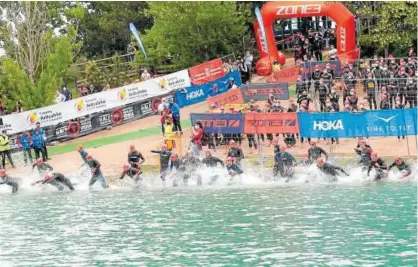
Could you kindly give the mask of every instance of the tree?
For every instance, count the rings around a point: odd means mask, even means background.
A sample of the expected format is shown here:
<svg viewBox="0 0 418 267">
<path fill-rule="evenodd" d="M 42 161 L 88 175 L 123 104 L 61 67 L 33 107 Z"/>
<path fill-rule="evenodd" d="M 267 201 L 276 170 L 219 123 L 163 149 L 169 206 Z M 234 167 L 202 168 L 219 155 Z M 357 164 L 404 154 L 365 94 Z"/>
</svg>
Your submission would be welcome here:
<svg viewBox="0 0 418 267">
<path fill-rule="evenodd" d="M 51 103 L 55 94 L 55 90 L 59 88 L 63 80 L 67 77 L 69 67 L 73 60 L 74 51 L 80 50 L 81 42 L 76 40 L 76 31 L 73 24 L 61 25 L 67 34 L 56 35 L 52 27 L 51 18 L 51 11 L 45 2 L 7 2 L 1 4 L 1 8 L 6 15 L 6 20 L 2 21 L 0 32 L 0 38 L 5 41 L 6 56 L 2 61 L 2 70 L 4 75 L 0 78 L 1 86 L 1 92 L 8 94 L 9 100 L 16 101 L 20 101 L 25 109 L 31 109 L 41 107 Z M 77 11 L 78 7 L 76 6 L 73 11 L 67 9 L 74 17 L 68 16 L 68 18 L 74 20 L 82 18 L 82 14 Z"/>
<path fill-rule="evenodd" d="M 372 50 L 384 51 L 387 57 L 389 49 L 398 49 L 406 52 L 408 47 L 413 46 L 417 39 L 417 25 L 416 21 L 417 15 L 417 2 L 343 2 L 354 14 L 358 15 L 361 23 L 361 29 L 359 39 L 361 45 L 364 51 L 368 48 Z"/>
<path fill-rule="evenodd" d="M 144 44 L 148 51 L 151 59 L 154 63 L 158 64 L 169 58 L 179 67 L 184 68 L 224 55 L 239 51 L 242 47 L 242 37 L 248 30 L 246 23 L 251 17 L 249 8 L 242 8 L 234 2 L 149 2 L 149 13 L 154 19 L 154 24 L 152 28 L 148 30 L 144 39 Z"/>
<path fill-rule="evenodd" d="M 84 44 L 82 51 L 88 58 L 93 58 L 111 56 L 116 53 L 121 54 L 126 54 L 126 50 L 130 40 L 129 23 L 134 23 L 139 31 L 144 33 L 144 30 L 150 28 L 152 24 L 152 18 L 147 15 L 148 2 L 105 2 L 101 1 L 99 2 L 85 2 L 86 11 L 84 19 L 80 22 L 79 37 L 83 40 Z"/>
</svg>

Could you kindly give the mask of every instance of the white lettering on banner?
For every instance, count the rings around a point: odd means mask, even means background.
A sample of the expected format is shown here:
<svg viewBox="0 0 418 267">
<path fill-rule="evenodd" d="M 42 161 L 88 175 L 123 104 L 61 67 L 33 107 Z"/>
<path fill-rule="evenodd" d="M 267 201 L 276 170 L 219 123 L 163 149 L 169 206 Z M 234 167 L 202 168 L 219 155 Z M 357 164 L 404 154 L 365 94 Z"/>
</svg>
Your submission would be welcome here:
<svg viewBox="0 0 418 267">
<path fill-rule="evenodd" d="M 147 114 L 152 113 L 152 104 L 149 100 L 148 102 L 141 104 L 140 109 L 141 107 L 141 113 L 143 114 Z"/>
<path fill-rule="evenodd" d="M 313 124 L 313 129 L 316 130 L 326 131 L 331 130 L 344 130 L 342 121 L 340 120 L 336 120 L 332 121 L 314 121 Z"/>
<path fill-rule="evenodd" d="M 340 26 L 340 50 L 342 51 L 346 51 L 346 28 L 342 26 Z"/>
<path fill-rule="evenodd" d="M 264 39 L 262 32 L 261 28 L 257 29 L 257 33 L 259 38 L 262 50 L 264 53 L 268 53 L 267 49 L 267 45 Z M 263 27 L 263 25 L 260 25 L 260 27 Z"/>
<path fill-rule="evenodd" d="M 320 4 L 316 4 L 314 5 L 304 5 L 284 6 L 279 6 L 276 14 L 277 16 L 284 15 L 294 15 L 299 14 L 297 15 L 308 14 L 319 14 L 321 11 L 321 6 Z"/>
<path fill-rule="evenodd" d="M 80 124 L 80 133 L 86 132 L 92 130 L 91 118 L 82 118 L 79 120 Z"/>
<path fill-rule="evenodd" d="M 134 114 L 133 107 L 127 107 L 122 109 L 124 116 L 124 121 L 134 118 Z"/>
<path fill-rule="evenodd" d="M 409 131 L 413 129 L 414 126 L 412 125 L 399 125 L 397 126 L 393 125 L 387 126 L 370 126 L 366 127 L 367 131 L 369 134 L 374 133 L 380 133 L 383 135 L 388 134 L 392 132 L 394 132 L 401 135 L 405 133 L 405 134 Z"/>
<path fill-rule="evenodd" d="M 170 95 L 163 97 L 162 100 L 163 103 L 172 103 L 174 102 L 174 98 L 173 95 Z"/>
<path fill-rule="evenodd" d="M 110 114 L 107 114 L 99 116 L 99 123 L 100 127 L 107 126 L 112 124 L 111 117 L 111 115 Z"/>
<path fill-rule="evenodd" d="M 204 95 L 203 89 L 199 89 L 199 90 L 191 92 L 186 94 L 186 98 L 187 100 L 191 100 L 202 96 Z"/>
<path fill-rule="evenodd" d="M 67 134 L 67 130 L 65 126 L 61 126 L 63 127 L 59 127 L 55 129 L 55 134 L 57 138 L 64 136 L 68 135 Z"/>
</svg>

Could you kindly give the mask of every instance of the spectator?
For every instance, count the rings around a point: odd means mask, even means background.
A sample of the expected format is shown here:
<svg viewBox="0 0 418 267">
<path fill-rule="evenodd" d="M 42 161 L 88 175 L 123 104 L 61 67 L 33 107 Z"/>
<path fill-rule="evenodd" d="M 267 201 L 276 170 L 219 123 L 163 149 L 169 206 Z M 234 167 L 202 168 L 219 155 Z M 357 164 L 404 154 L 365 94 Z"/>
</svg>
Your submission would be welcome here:
<svg viewBox="0 0 418 267">
<path fill-rule="evenodd" d="M 246 64 L 244 63 L 244 59 L 239 57 L 238 59 L 239 61 L 239 68 L 242 81 L 245 84 L 250 79 L 249 74 L 249 69 L 248 69 Z"/>
<path fill-rule="evenodd" d="M 40 127 L 40 122 L 38 122 L 36 123 L 36 127 L 32 132 L 32 137 L 34 136 L 36 131 L 38 131 L 40 136 L 42 137 L 42 148 L 44 155 L 45 153 L 45 158 L 43 158 L 44 161 L 49 160 L 51 159 L 48 157 L 48 153 L 47 149 L 46 144 L 47 139 L 46 134 L 43 128 Z M 35 142 L 34 140 L 33 143 Z"/>
<path fill-rule="evenodd" d="M 387 99 L 387 95 L 386 94 L 382 94 L 381 96 L 380 109 L 383 110 L 390 109 L 390 105 Z"/>
<path fill-rule="evenodd" d="M 409 107 L 412 108 L 417 106 L 417 81 L 415 80 L 411 77 L 410 76 L 407 80 L 406 91 L 406 97 L 405 104 L 406 106 L 407 102 L 409 103 Z"/>
<path fill-rule="evenodd" d="M 46 153 L 44 147 L 45 147 L 43 135 L 41 134 L 40 129 L 42 129 L 43 128 L 39 128 L 34 130 L 34 134 L 32 136 L 32 141 L 36 159 L 40 158 L 40 153 L 42 154 L 42 158 L 44 162 L 48 160 L 47 159 Z"/>
<path fill-rule="evenodd" d="M 56 94 L 55 96 L 54 103 L 59 103 L 64 102 L 66 98 L 65 97 L 63 94 L 61 94 L 59 90 L 56 90 Z"/>
<path fill-rule="evenodd" d="M 245 56 L 244 59 L 244 64 L 245 64 L 249 74 L 248 73 L 249 79 L 250 83 L 251 82 L 252 72 L 253 56 L 250 52 L 251 51 L 247 51 Z"/>
<path fill-rule="evenodd" d="M 131 62 L 135 60 L 135 56 L 136 48 L 130 43 L 131 44 L 128 44 L 127 51 L 128 57 L 127 55 L 128 62 Z"/>
<path fill-rule="evenodd" d="M 142 74 L 141 75 L 141 80 L 144 81 L 151 79 L 151 76 L 147 69 L 145 68 Z"/>
<path fill-rule="evenodd" d="M 192 130 L 191 149 L 195 155 L 200 155 L 200 153 L 202 149 L 202 143 L 201 139 L 202 139 L 204 133 L 202 124 L 201 122 L 197 122 L 192 129 Z"/>
<path fill-rule="evenodd" d="M 95 87 L 93 87 L 95 86 L 91 84 L 88 89 L 88 94 L 94 94 L 96 91 Z"/>
<path fill-rule="evenodd" d="M 62 88 L 62 91 L 65 98 L 65 101 L 67 101 L 71 100 L 72 96 L 71 98 L 71 94 L 66 85 L 65 84 Z"/>
<path fill-rule="evenodd" d="M 172 114 L 173 122 L 173 130 L 174 132 L 178 131 L 182 132 L 182 129 L 180 123 L 180 109 L 178 105 L 175 103 L 173 102 L 169 104 L 169 108 Z"/>
<path fill-rule="evenodd" d="M 23 150 L 24 160 L 25 164 L 28 164 L 28 160 L 29 158 L 29 163 L 30 165 L 33 159 L 32 157 L 31 150 L 32 142 L 31 137 L 28 131 L 25 131 L 20 137 L 19 147 Z"/>
<path fill-rule="evenodd" d="M 18 100 L 16 103 L 16 112 L 19 113 L 23 112 L 23 108 L 20 102 Z"/>
<path fill-rule="evenodd" d="M 88 95 L 88 90 L 86 86 L 83 85 L 78 88 L 79 96 L 82 97 Z"/>
<path fill-rule="evenodd" d="M 102 91 L 107 91 L 111 90 L 110 84 L 106 84 Z"/>
<path fill-rule="evenodd" d="M 12 157 L 11 158 L 9 143 L 9 138 L 7 135 L 7 131 L 3 129 L 2 134 L 0 134 L 0 150 L 2 154 L 2 166 L 3 170 L 5 168 L 6 158 L 7 157 L 10 164 L 11 164 L 12 168 L 15 168 Z"/>
</svg>

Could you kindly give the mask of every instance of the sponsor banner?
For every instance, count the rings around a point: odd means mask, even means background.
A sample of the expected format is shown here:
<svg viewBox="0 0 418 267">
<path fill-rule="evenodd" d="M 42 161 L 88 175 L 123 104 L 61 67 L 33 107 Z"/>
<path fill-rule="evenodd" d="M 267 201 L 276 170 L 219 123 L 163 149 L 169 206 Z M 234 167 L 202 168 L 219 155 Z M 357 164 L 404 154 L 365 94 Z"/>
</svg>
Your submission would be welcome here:
<svg viewBox="0 0 418 267">
<path fill-rule="evenodd" d="M 244 114 L 191 114 L 191 119 L 192 125 L 199 121 L 202 123 L 204 131 L 207 133 L 216 133 L 227 134 L 242 133 L 244 129 Z"/>
<path fill-rule="evenodd" d="M 228 91 L 229 80 L 233 79 L 235 84 L 238 86 L 242 85 L 241 79 L 239 71 L 234 71 L 229 73 L 223 77 L 209 83 L 197 86 L 194 86 L 186 88 L 186 92 L 180 91 L 180 90 L 176 92 L 176 101 L 180 108 L 181 107 L 188 106 L 194 104 L 204 101 L 210 96 L 218 95 Z"/>
<path fill-rule="evenodd" d="M 222 60 L 219 58 L 193 67 L 189 69 L 190 78 L 194 86 L 195 85 L 199 85 L 207 83 L 222 77 L 225 75 L 224 70 L 222 64 Z"/>
<path fill-rule="evenodd" d="M 238 89 L 229 90 L 228 92 L 208 98 L 207 101 L 208 104 L 210 109 L 219 108 L 224 105 L 227 104 L 243 104 L 244 100 L 242 94 L 241 89 L 237 88 Z"/>
<path fill-rule="evenodd" d="M 299 71 L 299 75 L 301 75 L 305 78 L 310 79 L 311 77 L 312 72 L 314 71 L 316 66 L 318 66 L 321 71 L 325 68 L 326 68 L 326 64 L 330 64 L 332 69 L 333 69 L 335 75 L 340 74 L 341 70 L 341 64 L 339 60 L 334 60 L 332 61 L 320 61 L 304 62 L 304 63 L 300 65 Z"/>
<path fill-rule="evenodd" d="M 252 84 L 246 85 L 241 88 L 242 93 L 245 103 L 253 99 L 256 101 L 263 101 L 267 100 L 270 92 L 272 92 L 277 99 L 282 100 L 288 100 L 289 96 L 288 83 L 261 83 L 259 84 Z"/>
<path fill-rule="evenodd" d="M 184 70 L 177 72 L 159 77 L 144 81 L 140 84 L 145 88 L 147 88 L 148 92 L 152 95 L 159 95 L 162 93 L 167 93 L 174 90 L 191 86 L 191 81 L 187 70 Z"/>
<path fill-rule="evenodd" d="M 241 110 L 245 111 L 248 107 L 248 104 L 226 104 L 225 106 L 225 110 L 228 110 L 232 108 L 236 111 Z"/>
<path fill-rule="evenodd" d="M 296 82 L 297 78 L 298 78 L 300 66 L 298 65 L 278 71 L 274 73 L 270 76 L 268 77 L 267 82 L 276 82 L 291 83 Z"/>
<path fill-rule="evenodd" d="M 413 135 L 417 135 L 417 109 L 397 109 L 393 110 L 374 110 L 358 113 L 343 112 L 335 113 L 298 113 L 298 119 L 300 123 L 300 133 L 302 137 L 307 137 L 318 138 L 322 137 L 326 138 L 335 137 L 355 137 L 392 136 Z"/>
<path fill-rule="evenodd" d="M 245 124 L 244 133 L 251 134 L 257 134 L 261 133 L 265 134 L 269 133 L 299 133 L 299 128 L 297 114 L 295 113 L 251 113 L 245 113 Z"/>
</svg>

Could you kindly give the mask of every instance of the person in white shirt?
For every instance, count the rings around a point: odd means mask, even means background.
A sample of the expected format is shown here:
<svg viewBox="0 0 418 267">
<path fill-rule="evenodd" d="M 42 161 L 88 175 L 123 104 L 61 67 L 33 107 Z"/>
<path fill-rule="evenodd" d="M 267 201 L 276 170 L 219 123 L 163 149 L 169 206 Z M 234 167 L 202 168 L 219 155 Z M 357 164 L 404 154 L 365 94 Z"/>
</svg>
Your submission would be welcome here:
<svg viewBox="0 0 418 267">
<path fill-rule="evenodd" d="M 244 57 L 244 63 L 248 71 L 249 80 L 251 80 L 252 72 L 253 56 L 250 52 L 251 51 L 247 51 L 245 56 Z"/>
<path fill-rule="evenodd" d="M 59 90 L 56 90 L 56 94 L 55 96 L 54 103 L 57 103 L 64 102 L 66 98 L 65 97 L 64 95 L 59 92 Z"/>
<path fill-rule="evenodd" d="M 151 78 L 150 72 L 149 74 L 147 70 L 148 69 L 144 69 L 143 74 L 142 72 L 141 78 L 143 81 L 148 80 Z"/>
</svg>

